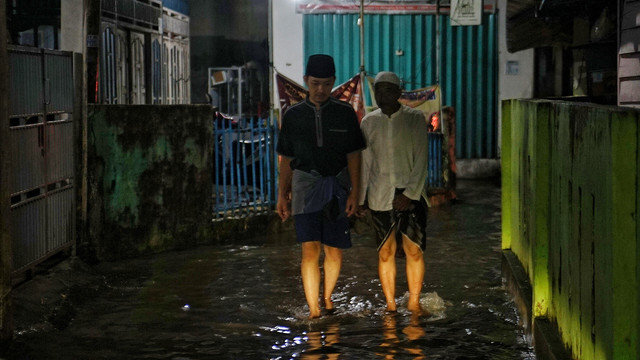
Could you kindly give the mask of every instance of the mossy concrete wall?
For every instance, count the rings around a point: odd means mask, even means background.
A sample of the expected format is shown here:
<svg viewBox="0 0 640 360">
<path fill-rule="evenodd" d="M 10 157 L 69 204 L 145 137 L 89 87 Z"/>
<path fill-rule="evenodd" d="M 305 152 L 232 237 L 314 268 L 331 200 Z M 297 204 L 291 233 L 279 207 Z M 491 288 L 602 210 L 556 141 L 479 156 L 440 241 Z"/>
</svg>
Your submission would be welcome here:
<svg viewBox="0 0 640 360">
<path fill-rule="evenodd" d="M 530 311 L 535 331 L 536 319 L 556 324 L 563 343 L 575 359 L 638 359 L 640 320 L 640 235 L 638 217 L 640 198 L 638 191 L 640 171 L 639 134 L 640 110 L 546 100 L 507 100 L 503 102 L 502 141 L 502 248 L 513 252 L 526 271 L 531 285 Z"/>
<path fill-rule="evenodd" d="M 85 256 L 95 256 L 97 260 L 114 260 L 170 250 L 181 249 L 210 242 L 212 235 L 212 127 L 213 111 L 208 105 L 90 105 L 88 112 L 88 168 L 87 241 L 82 242 L 84 248 L 77 250 Z"/>
</svg>

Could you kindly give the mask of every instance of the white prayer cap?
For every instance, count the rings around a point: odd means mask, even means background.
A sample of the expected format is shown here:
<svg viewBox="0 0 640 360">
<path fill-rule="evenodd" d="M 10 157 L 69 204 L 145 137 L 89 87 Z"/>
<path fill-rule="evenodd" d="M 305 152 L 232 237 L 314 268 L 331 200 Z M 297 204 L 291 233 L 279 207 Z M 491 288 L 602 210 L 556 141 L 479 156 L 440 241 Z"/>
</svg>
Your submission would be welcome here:
<svg viewBox="0 0 640 360">
<path fill-rule="evenodd" d="M 400 87 L 400 80 L 398 76 L 395 73 L 387 71 L 383 71 L 378 73 L 376 77 L 375 76 L 374 85 L 375 85 L 381 82 L 386 82 L 391 83 L 399 87 Z"/>
</svg>

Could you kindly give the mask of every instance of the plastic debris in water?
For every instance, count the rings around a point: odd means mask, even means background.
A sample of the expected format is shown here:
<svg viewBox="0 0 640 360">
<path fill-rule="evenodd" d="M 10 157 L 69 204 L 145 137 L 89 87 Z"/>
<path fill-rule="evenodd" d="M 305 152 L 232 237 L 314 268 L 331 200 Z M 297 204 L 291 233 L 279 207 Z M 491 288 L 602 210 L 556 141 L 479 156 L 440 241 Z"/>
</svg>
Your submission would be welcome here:
<svg viewBox="0 0 640 360">
<path fill-rule="evenodd" d="M 433 321 L 445 318 L 446 317 L 445 312 L 447 304 L 436 292 L 429 292 L 421 295 L 420 302 L 421 306 L 431 314 L 430 320 Z"/>
<path fill-rule="evenodd" d="M 185 304 L 182 308 L 183 311 L 188 311 L 190 310 L 190 306 L 189 304 Z"/>
</svg>

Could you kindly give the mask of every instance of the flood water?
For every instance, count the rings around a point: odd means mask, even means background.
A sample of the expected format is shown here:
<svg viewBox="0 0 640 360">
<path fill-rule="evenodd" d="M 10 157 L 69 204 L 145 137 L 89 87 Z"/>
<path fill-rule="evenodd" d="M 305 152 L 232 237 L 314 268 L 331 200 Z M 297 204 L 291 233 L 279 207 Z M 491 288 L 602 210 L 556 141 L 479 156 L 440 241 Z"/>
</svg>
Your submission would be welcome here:
<svg viewBox="0 0 640 360">
<path fill-rule="evenodd" d="M 459 183 L 458 202 L 430 209 L 425 280 L 421 302 L 433 315 L 429 317 L 413 317 L 402 307 L 406 300 L 406 281 L 403 260 L 398 260 L 397 291 L 399 310 L 396 314 L 384 313 L 385 303 L 377 276 L 377 257 L 374 240 L 367 234 L 353 236 L 354 247 L 344 252 L 343 266 L 334 297 L 338 313 L 309 321 L 299 272 L 300 248 L 290 237 L 247 240 L 240 244 L 211 246 L 114 263 L 101 263 L 93 269 L 103 277 L 104 284 L 96 294 L 75 311 L 75 316 L 64 329 L 17 329 L 13 353 L 4 355 L 8 359 L 374 359 L 534 359 L 533 350 L 527 343 L 514 304 L 503 286 L 500 271 L 500 188 L 494 184 L 474 181 Z"/>
</svg>

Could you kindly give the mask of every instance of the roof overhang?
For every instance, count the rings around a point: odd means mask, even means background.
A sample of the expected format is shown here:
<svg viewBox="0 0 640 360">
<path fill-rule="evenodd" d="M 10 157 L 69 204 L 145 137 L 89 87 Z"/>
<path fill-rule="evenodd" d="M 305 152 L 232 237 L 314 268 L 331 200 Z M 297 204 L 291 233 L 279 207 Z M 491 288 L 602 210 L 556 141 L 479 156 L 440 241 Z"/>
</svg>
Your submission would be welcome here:
<svg viewBox="0 0 640 360">
<path fill-rule="evenodd" d="M 568 46 L 572 44 L 574 19 L 578 17 L 592 18 L 600 13 L 605 6 L 613 6 L 611 10 L 616 11 L 617 5 L 617 0 L 507 0 L 507 22 L 506 26 L 507 48 L 510 53 L 530 48 L 552 46 Z"/>
</svg>

